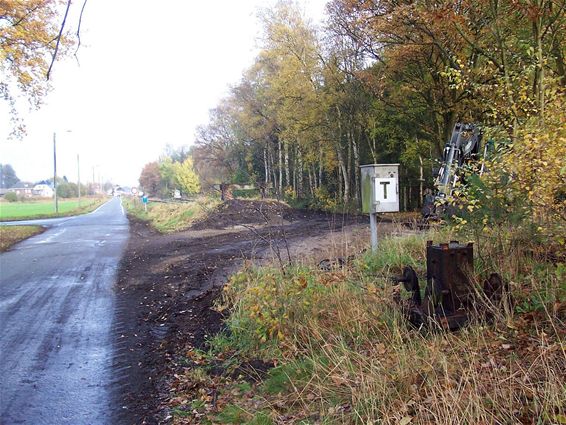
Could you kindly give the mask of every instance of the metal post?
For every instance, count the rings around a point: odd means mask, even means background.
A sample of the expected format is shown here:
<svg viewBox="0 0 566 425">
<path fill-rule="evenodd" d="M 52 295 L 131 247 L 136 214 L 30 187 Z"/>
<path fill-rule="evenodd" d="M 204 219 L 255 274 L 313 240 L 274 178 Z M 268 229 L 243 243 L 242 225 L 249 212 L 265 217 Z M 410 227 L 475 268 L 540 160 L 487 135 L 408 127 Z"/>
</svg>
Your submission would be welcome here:
<svg viewBox="0 0 566 425">
<path fill-rule="evenodd" d="M 80 173 L 80 163 L 79 154 L 77 154 L 77 165 L 78 183 L 78 204 L 80 208 L 81 200 L 81 192 Z"/>
<path fill-rule="evenodd" d="M 53 184 L 54 190 L 55 212 L 57 213 L 59 212 L 58 207 L 57 185 L 57 171 L 56 150 L 56 134 L 54 131 L 53 136 L 53 150 L 54 172 L 54 180 Z"/>
<path fill-rule="evenodd" d="M 372 251 L 373 253 L 377 252 L 378 245 L 377 224 L 377 213 L 375 212 L 376 206 L 376 191 L 375 187 L 376 183 L 376 179 L 375 175 L 372 179 L 371 201 L 370 210 L 370 221 L 371 243 Z"/>
<path fill-rule="evenodd" d="M 424 197 L 423 186 L 424 179 L 423 174 L 423 165 L 422 156 L 419 155 L 420 168 L 419 181 L 419 198 L 418 207 L 422 207 L 423 197 Z"/>
<path fill-rule="evenodd" d="M 372 251 L 373 253 L 377 252 L 378 244 L 377 223 L 377 214 L 375 213 L 370 213 L 370 221 L 371 243 Z"/>
</svg>

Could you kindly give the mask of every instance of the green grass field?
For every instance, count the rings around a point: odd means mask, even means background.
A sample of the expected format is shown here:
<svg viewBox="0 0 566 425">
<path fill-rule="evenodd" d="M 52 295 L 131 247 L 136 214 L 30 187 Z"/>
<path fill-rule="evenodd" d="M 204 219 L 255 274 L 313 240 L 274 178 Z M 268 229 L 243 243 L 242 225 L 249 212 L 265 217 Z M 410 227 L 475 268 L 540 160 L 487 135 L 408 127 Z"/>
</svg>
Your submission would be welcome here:
<svg viewBox="0 0 566 425">
<path fill-rule="evenodd" d="M 59 200 L 59 214 L 55 214 L 54 200 L 29 201 L 25 202 L 0 202 L 0 220 L 18 220 L 32 218 L 56 217 L 84 213 L 91 211 L 101 204 L 105 200 L 100 198 L 82 198 L 79 208 L 79 199 Z"/>
</svg>

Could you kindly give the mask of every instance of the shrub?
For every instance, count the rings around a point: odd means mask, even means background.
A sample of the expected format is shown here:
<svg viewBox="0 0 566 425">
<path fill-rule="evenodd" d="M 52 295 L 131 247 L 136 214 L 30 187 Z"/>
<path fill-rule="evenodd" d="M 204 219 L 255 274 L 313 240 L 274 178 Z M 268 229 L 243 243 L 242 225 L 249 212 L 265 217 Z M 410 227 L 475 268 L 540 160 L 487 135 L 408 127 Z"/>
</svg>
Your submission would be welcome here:
<svg viewBox="0 0 566 425">
<path fill-rule="evenodd" d="M 260 196 L 260 191 L 257 189 L 237 189 L 232 191 L 232 195 L 236 198 L 244 198 L 248 199 L 259 198 Z"/>
<path fill-rule="evenodd" d="M 9 202 L 16 202 L 18 201 L 18 197 L 16 193 L 14 192 L 9 192 L 5 194 L 4 199 L 8 201 Z"/>
<path fill-rule="evenodd" d="M 57 195 L 62 198 L 68 198 L 77 197 L 78 195 L 78 188 L 77 184 L 73 183 L 69 183 L 65 182 L 66 183 L 61 183 L 57 185 Z"/>
<path fill-rule="evenodd" d="M 500 140 L 490 158 L 482 164 L 469 167 L 460 187 L 456 188 L 452 201 L 456 208 L 454 219 L 460 229 L 472 233 L 477 244 L 494 246 L 499 260 L 515 251 L 531 251 L 543 248 L 558 257 L 566 246 L 565 234 L 566 192 L 565 178 L 566 174 L 566 128 L 563 124 L 566 114 L 564 106 L 558 101 L 548 106 L 546 123 L 543 127 L 536 121 L 529 121 L 521 125 L 513 139 L 504 140 L 504 136 L 495 136 Z M 487 133 L 495 133 L 496 129 L 488 128 Z M 480 166 L 484 167 L 484 172 L 480 174 Z"/>
</svg>

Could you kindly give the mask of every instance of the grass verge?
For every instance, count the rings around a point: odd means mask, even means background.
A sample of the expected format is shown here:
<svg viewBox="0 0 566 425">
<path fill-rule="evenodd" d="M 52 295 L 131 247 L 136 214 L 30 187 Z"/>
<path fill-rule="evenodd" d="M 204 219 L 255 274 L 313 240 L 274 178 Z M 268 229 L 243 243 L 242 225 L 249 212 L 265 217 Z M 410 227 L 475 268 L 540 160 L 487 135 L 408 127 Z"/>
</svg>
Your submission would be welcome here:
<svg viewBox="0 0 566 425">
<path fill-rule="evenodd" d="M 59 201 L 59 213 L 55 213 L 52 200 L 16 202 L 12 203 L 4 202 L 0 202 L 0 221 L 15 221 L 33 219 L 51 218 L 62 217 L 87 213 L 93 211 L 108 199 L 96 197 L 97 198 L 82 198 L 79 206 L 78 199 L 62 200 Z"/>
<path fill-rule="evenodd" d="M 151 226 L 161 233 L 171 233 L 187 229 L 194 222 L 202 217 L 219 203 L 218 200 L 207 197 L 202 197 L 192 202 L 184 203 L 177 203 L 149 202 L 146 213 L 144 206 L 139 199 L 133 198 L 123 198 L 123 204 L 129 214 L 140 220 L 149 222 Z"/>
<path fill-rule="evenodd" d="M 42 226 L 0 226 L 0 252 L 3 252 L 7 250 L 12 246 L 17 243 L 28 238 L 41 233 L 45 230 Z"/>
<path fill-rule="evenodd" d="M 311 268 L 295 267 L 286 269 L 246 267 L 232 277 L 217 308 L 226 314 L 226 331 L 212 338 L 207 351 L 189 348 L 179 362 L 185 366 L 176 374 L 172 384 L 171 413 L 174 423 L 340 424 L 344 423 L 423 424 L 566 423 L 566 353 L 565 349 L 566 327 L 566 268 L 564 264 L 540 261 L 533 257 L 528 246 L 506 258 L 497 257 L 496 270 L 482 270 L 488 257 L 498 253 L 480 249 L 474 277 L 479 284 L 487 272 L 497 271 L 510 283 L 515 308 L 500 311 L 490 323 L 480 319 L 456 333 L 418 330 L 408 325 L 393 300 L 395 290 L 388 280 L 391 275 L 399 274 L 403 265 L 411 264 L 422 277 L 426 272 L 425 240 L 446 241 L 455 237 L 442 230 L 416 236 L 384 239 L 376 255 L 368 254 L 355 260 L 351 268 L 325 273 Z"/>
</svg>

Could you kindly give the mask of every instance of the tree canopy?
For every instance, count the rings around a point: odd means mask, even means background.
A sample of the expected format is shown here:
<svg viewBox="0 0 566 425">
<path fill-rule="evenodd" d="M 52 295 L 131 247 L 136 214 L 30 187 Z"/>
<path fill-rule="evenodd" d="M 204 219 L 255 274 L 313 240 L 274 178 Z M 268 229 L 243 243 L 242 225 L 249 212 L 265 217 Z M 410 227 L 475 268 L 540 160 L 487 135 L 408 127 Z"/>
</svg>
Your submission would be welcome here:
<svg viewBox="0 0 566 425">
<path fill-rule="evenodd" d="M 43 98 L 50 88 L 49 81 L 49 73 L 55 60 L 68 54 L 76 36 L 72 36 L 65 28 L 65 23 L 72 1 L 63 2 L 56 0 L 0 0 L 0 70 L 2 77 L 0 84 L 0 96 L 8 103 L 13 123 L 13 135 L 20 136 L 24 130 L 22 123 L 18 117 L 17 106 L 17 99 L 22 98 L 26 99 L 34 109 L 40 106 Z"/>
<path fill-rule="evenodd" d="M 139 182 L 144 191 L 153 196 L 157 196 L 166 198 L 173 196 L 175 189 L 186 195 L 192 195 L 200 192 L 201 188 L 200 179 L 193 166 L 193 160 L 184 146 L 176 149 L 171 146 L 167 146 L 163 154 L 158 161 L 151 162 L 145 165 L 140 175 Z"/>
<path fill-rule="evenodd" d="M 16 184 L 19 180 L 13 168 L 10 164 L 0 164 L 0 188 L 9 188 Z"/>
<path fill-rule="evenodd" d="M 228 183 L 238 176 L 248 176 L 248 180 L 269 187 L 275 195 L 315 200 L 329 197 L 345 205 L 359 203 L 359 165 L 365 163 L 401 162 L 404 204 L 416 207 L 424 185 L 429 187 L 443 149 L 456 122 L 472 122 L 481 125 L 486 139 L 515 146 L 513 159 L 522 161 L 520 167 L 530 167 L 527 152 L 533 152 L 533 143 L 525 140 L 532 131 L 549 144 L 541 149 L 558 153 L 548 132 L 564 120 L 563 98 L 566 81 L 564 57 L 565 16 L 566 2 L 562 0 L 497 0 L 428 2 L 420 0 L 401 2 L 390 0 L 332 0 L 327 6 L 328 19 L 322 29 L 313 27 L 293 1 L 283 1 L 261 14 L 263 34 L 260 50 L 254 62 L 243 74 L 241 80 L 211 113 L 209 123 L 200 127 L 194 150 L 195 169 L 205 178 L 212 168 L 214 177 Z M 564 162 L 563 158 L 544 162 L 555 165 L 555 183 L 564 176 Z"/>
</svg>

